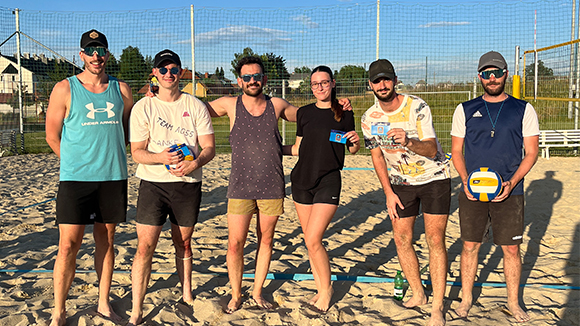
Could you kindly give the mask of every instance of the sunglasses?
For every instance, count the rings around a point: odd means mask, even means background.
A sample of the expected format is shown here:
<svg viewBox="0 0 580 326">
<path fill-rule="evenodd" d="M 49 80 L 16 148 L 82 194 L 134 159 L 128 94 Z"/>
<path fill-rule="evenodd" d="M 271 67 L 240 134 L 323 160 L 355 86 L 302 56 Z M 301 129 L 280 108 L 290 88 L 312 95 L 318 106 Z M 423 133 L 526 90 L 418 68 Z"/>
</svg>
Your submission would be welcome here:
<svg viewBox="0 0 580 326">
<path fill-rule="evenodd" d="M 264 74 L 260 73 L 255 73 L 257 74 L 246 74 L 239 77 L 243 80 L 243 81 L 247 83 L 251 81 L 253 77 L 254 81 L 262 81 Z"/>
<path fill-rule="evenodd" d="M 164 67 L 160 68 L 158 68 L 159 73 L 162 75 L 163 75 L 167 74 L 168 70 L 172 75 L 177 75 L 179 72 L 179 68 L 175 67 L 168 69 Z"/>
<path fill-rule="evenodd" d="M 480 72 L 479 74 L 482 78 L 487 80 L 491 78 L 492 74 L 494 77 L 495 78 L 499 78 L 503 77 L 503 76 L 506 71 L 506 69 L 496 69 L 494 70 L 489 70 Z"/>
<path fill-rule="evenodd" d="M 102 57 L 106 55 L 108 51 L 107 48 L 103 47 L 88 47 L 81 50 L 88 56 L 93 56 L 95 52 L 96 53 L 98 54 L 96 55 Z"/>
</svg>

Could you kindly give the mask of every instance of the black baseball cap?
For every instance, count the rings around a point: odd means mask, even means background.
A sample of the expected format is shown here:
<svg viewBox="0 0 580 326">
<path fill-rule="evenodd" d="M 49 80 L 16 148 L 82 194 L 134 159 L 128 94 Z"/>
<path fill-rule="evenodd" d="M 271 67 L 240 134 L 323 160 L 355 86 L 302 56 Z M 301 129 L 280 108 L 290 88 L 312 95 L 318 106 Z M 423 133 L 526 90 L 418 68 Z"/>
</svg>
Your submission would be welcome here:
<svg viewBox="0 0 580 326">
<path fill-rule="evenodd" d="M 489 67 L 495 67 L 501 69 L 507 69 L 507 64 L 503 56 L 499 53 L 494 51 L 490 51 L 482 55 L 479 61 L 478 70 L 478 72 L 480 72 L 486 68 Z"/>
<path fill-rule="evenodd" d="M 390 61 L 384 59 L 380 59 L 371 63 L 369 69 L 369 81 L 373 82 L 382 77 L 387 78 L 391 80 L 394 80 L 396 76 L 394 68 Z"/>
<path fill-rule="evenodd" d="M 108 48 L 108 43 L 105 35 L 98 31 L 94 29 L 92 29 L 82 34 L 80 43 L 80 47 L 84 49 L 85 48 L 91 45 L 99 45 Z"/>
<path fill-rule="evenodd" d="M 166 61 L 169 61 L 181 67 L 181 62 L 179 56 L 174 52 L 168 49 L 165 49 L 155 55 L 154 62 L 154 67 L 156 68 L 160 67 L 161 64 Z"/>
</svg>

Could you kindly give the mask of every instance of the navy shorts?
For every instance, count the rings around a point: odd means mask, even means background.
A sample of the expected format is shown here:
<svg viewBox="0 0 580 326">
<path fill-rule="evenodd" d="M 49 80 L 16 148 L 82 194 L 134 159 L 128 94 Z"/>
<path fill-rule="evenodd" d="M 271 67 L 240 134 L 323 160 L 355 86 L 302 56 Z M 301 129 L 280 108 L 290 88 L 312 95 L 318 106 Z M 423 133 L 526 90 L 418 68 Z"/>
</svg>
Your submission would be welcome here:
<svg viewBox="0 0 580 326">
<path fill-rule="evenodd" d="M 293 200 L 299 204 L 308 205 L 319 203 L 337 205 L 339 204 L 341 188 L 341 175 L 340 171 L 334 171 L 322 177 L 321 179 L 315 187 L 309 190 L 303 190 L 292 184 L 292 192 Z"/>
<path fill-rule="evenodd" d="M 82 225 L 93 224 L 94 222 L 103 223 L 118 223 L 126 221 L 127 203 L 127 180 L 121 180 L 117 181 L 88 182 L 74 181 L 61 181 L 59 184 L 56 206 L 56 224 L 73 224 Z"/>
<path fill-rule="evenodd" d="M 489 237 L 490 225 L 493 233 L 493 242 L 497 245 L 517 245 L 522 243 L 524 227 L 524 195 L 512 195 L 500 202 L 488 202 L 472 201 L 468 199 L 464 191 L 462 189 L 459 194 L 459 211 L 461 235 L 462 240 L 473 242 L 485 242 Z"/>
<path fill-rule="evenodd" d="M 420 204 L 423 213 L 438 215 L 449 215 L 451 196 L 451 183 L 450 179 L 433 181 L 422 185 L 392 185 L 392 189 L 398 196 L 405 209 L 401 210 L 397 204 L 397 213 L 400 218 L 415 216 L 419 215 L 419 210 Z"/>
<path fill-rule="evenodd" d="M 150 182 L 145 180 L 141 180 L 137 205 L 136 222 L 141 224 L 159 226 L 164 224 L 168 215 L 172 224 L 184 227 L 193 227 L 197 222 L 202 197 L 201 182 L 192 183 L 180 182 Z"/>
</svg>

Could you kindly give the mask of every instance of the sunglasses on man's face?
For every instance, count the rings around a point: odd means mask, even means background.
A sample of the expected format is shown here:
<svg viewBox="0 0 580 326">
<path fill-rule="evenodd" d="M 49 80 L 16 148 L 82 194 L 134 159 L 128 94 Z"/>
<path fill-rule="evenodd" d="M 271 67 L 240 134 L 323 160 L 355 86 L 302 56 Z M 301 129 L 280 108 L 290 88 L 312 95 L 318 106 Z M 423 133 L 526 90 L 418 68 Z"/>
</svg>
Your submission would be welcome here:
<svg viewBox="0 0 580 326">
<path fill-rule="evenodd" d="M 164 67 L 160 68 L 158 70 L 161 75 L 165 75 L 168 71 L 173 75 L 177 75 L 179 72 L 179 68 L 175 67 L 168 69 Z"/>
<path fill-rule="evenodd" d="M 506 71 L 506 69 L 497 69 L 493 70 L 489 70 L 480 72 L 479 74 L 482 78 L 487 80 L 491 78 L 492 74 L 493 75 L 495 79 L 503 77 L 503 76 Z"/>
<path fill-rule="evenodd" d="M 255 81 L 262 81 L 264 75 L 261 73 L 257 73 L 255 74 L 246 74 L 239 77 L 243 80 L 243 81 L 247 83 L 251 81 L 252 77 L 254 80 Z"/>
<path fill-rule="evenodd" d="M 101 47 L 88 47 L 81 50 L 88 56 L 93 56 L 95 52 L 96 53 L 98 54 L 96 55 L 102 57 L 106 55 L 108 51 L 107 48 Z"/>
</svg>

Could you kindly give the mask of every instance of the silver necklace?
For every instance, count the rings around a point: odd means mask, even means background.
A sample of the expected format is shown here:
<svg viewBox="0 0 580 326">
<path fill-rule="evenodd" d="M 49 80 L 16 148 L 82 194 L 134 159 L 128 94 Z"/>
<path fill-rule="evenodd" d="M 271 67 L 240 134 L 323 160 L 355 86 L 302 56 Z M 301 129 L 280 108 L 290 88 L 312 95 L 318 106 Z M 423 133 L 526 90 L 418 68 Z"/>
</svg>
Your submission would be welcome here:
<svg viewBox="0 0 580 326">
<path fill-rule="evenodd" d="M 487 104 L 487 102 L 482 98 L 484 101 L 484 102 L 488 116 L 489 119 L 492 126 L 491 135 L 492 139 L 494 137 L 496 124 L 499 116 L 507 98 L 504 100 L 503 100 L 499 110 L 496 116 L 495 121 L 492 121 L 492 120 Z"/>
</svg>

